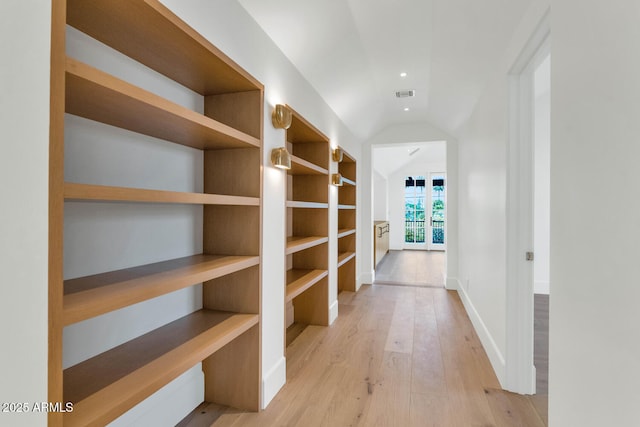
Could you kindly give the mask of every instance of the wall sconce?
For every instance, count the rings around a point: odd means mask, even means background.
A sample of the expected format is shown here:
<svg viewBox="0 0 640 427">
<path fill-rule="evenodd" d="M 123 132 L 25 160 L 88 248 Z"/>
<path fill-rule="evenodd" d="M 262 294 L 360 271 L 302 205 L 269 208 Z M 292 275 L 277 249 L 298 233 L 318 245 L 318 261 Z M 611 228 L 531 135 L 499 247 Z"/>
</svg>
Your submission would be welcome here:
<svg viewBox="0 0 640 427">
<path fill-rule="evenodd" d="M 272 149 L 271 154 L 271 162 L 274 167 L 281 169 L 291 169 L 291 159 L 290 155 L 285 147 L 276 148 Z"/>
<path fill-rule="evenodd" d="M 292 113 L 290 109 L 286 106 L 281 104 L 277 104 L 274 109 L 272 115 L 272 122 L 274 127 L 278 129 L 287 129 L 291 126 L 292 120 Z"/>
<path fill-rule="evenodd" d="M 342 162 L 344 153 L 342 149 L 340 148 L 336 148 L 332 150 L 332 157 L 333 161 L 338 162 Z"/>
<path fill-rule="evenodd" d="M 340 173 L 335 173 L 331 175 L 331 184 L 335 186 L 343 186 L 343 182 L 342 177 Z"/>
</svg>

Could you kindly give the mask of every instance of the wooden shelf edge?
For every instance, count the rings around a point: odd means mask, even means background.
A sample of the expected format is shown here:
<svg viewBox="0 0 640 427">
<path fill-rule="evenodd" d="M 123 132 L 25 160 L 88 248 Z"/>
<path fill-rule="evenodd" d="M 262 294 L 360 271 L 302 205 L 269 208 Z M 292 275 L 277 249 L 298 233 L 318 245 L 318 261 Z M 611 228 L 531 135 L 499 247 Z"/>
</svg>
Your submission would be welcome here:
<svg viewBox="0 0 640 427">
<path fill-rule="evenodd" d="M 67 288 L 73 286 L 81 287 L 85 285 L 88 289 L 66 294 L 63 305 L 63 322 L 65 326 L 184 288 L 233 273 L 259 264 L 259 256 L 218 256 L 196 255 L 157 263 L 64 281 Z M 93 283 L 102 283 L 102 286 L 92 286 Z"/>
<path fill-rule="evenodd" d="M 343 210 L 355 210 L 357 206 L 353 205 L 339 204 L 338 207 L 338 209 Z"/>
<path fill-rule="evenodd" d="M 340 267 L 352 259 L 356 256 L 356 252 L 343 252 L 345 253 L 340 253 L 338 256 L 338 261 L 337 265 L 338 269 Z"/>
<path fill-rule="evenodd" d="M 65 426 L 104 425 L 116 418 L 177 377 L 259 323 L 259 314 L 233 314 L 199 334 L 114 382 L 74 404 L 74 410 L 64 415 Z M 145 337 L 144 335 L 124 345 L 136 345 L 144 350 L 144 345 L 139 345 Z M 209 310 L 201 310 L 186 317 L 202 316 L 204 312 L 215 313 Z M 170 328 L 172 324 L 168 324 L 152 332 L 157 334 L 165 328 Z M 99 362 L 90 359 L 91 363 L 100 366 Z M 105 360 L 109 358 L 108 352 L 103 353 Z M 175 322 L 182 321 L 185 317 Z"/>
<path fill-rule="evenodd" d="M 351 185 L 352 186 L 356 186 L 356 184 L 355 180 L 353 180 L 346 178 L 343 175 L 342 180 L 343 184 Z"/>
<path fill-rule="evenodd" d="M 356 230 L 355 228 L 353 229 L 340 229 L 339 228 L 337 237 L 340 238 L 353 234 L 357 231 Z"/>
<path fill-rule="evenodd" d="M 293 175 L 328 175 L 328 170 L 324 168 L 306 160 L 294 155 L 290 155 L 291 159 L 292 168 L 287 171 L 288 174 Z"/>
<path fill-rule="evenodd" d="M 292 236 L 287 239 L 286 249 L 285 254 L 287 255 L 319 245 L 328 242 L 328 237 L 320 236 Z"/>
<path fill-rule="evenodd" d="M 260 140 L 236 129 L 177 104 L 72 58 L 67 57 L 66 64 L 67 105 L 65 109 L 68 113 L 183 145 L 198 149 L 230 148 L 237 147 L 252 147 L 257 148 L 261 146 Z M 89 97 L 89 93 L 98 95 Z"/>
<path fill-rule="evenodd" d="M 290 301 L 308 289 L 319 281 L 323 278 L 328 276 L 328 270 L 308 270 L 308 272 L 290 283 L 287 284 L 286 288 L 285 303 Z"/>
<path fill-rule="evenodd" d="M 209 205 L 226 205 L 249 206 L 259 206 L 261 200 L 256 197 L 252 197 L 225 195 L 154 190 L 133 188 L 87 184 L 65 182 L 64 187 L 64 199 L 70 201 L 116 201 L 129 202 L 152 203 L 196 204 Z"/>
<path fill-rule="evenodd" d="M 286 203 L 286 207 L 289 208 L 295 208 L 318 209 L 327 209 L 328 207 L 328 203 L 315 202 L 295 201 L 289 201 L 289 199 Z"/>
</svg>

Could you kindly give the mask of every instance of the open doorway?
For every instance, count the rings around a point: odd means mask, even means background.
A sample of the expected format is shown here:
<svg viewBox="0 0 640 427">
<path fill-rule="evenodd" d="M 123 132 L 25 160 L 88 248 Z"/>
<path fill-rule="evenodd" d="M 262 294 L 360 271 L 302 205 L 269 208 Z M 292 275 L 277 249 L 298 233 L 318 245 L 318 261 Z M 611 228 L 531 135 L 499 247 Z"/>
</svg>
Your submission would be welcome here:
<svg viewBox="0 0 640 427">
<path fill-rule="evenodd" d="M 380 237 L 388 239 L 388 251 L 381 259 L 379 255 L 374 255 L 375 276 L 374 284 L 401 284 L 419 286 L 433 286 L 444 287 L 446 270 L 446 241 L 447 237 L 446 224 L 447 213 L 446 204 L 446 142 L 442 141 L 378 146 L 373 148 L 373 168 L 374 242 Z M 379 231 L 384 229 L 389 233 L 385 235 Z M 374 243 L 374 254 L 379 253 Z"/>
<path fill-rule="evenodd" d="M 550 117 L 550 31 L 548 15 L 533 35 L 513 68 L 509 80 L 511 102 L 510 107 L 509 163 L 507 205 L 507 304 L 506 389 L 523 394 L 534 394 L 532 399 L 542 419 L 546 420 L 548 371 L 549 255 L 550 231 L 549 227 L 550 137 L 549 127 Z"/>
<path fill-rule="evenodd" d="M 534 365 L 536 369 L 536 394 L 542 396 L 548 395 L 549 320 L 550 266 L 550 62 L 551 56 L 547 53 L 534 70 L 534 105 L 533 128 L 534 132 L 533 179 L 534 184 L 533 229 L 533 249 L 534 257 L 533 264 L 534 312 Z"/>
</svg>

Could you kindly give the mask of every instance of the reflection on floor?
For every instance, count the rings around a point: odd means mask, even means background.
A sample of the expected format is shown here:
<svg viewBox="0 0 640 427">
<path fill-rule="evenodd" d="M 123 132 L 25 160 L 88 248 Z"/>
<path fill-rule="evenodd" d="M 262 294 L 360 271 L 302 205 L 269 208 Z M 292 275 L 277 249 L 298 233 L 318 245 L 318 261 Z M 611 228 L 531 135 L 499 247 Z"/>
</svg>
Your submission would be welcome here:
<svg viewBox="0 0 640 427">
<path fill-rule="evenodd" d="M 378 265 L 375 272 L 375 279 L 374 284 L 396 284 L 414 286 L 439 287 L 444 287 L 444 278 L 445 252 L 441 251 L 397 250 L 392 250 L 386 255 Z"/>
</svg>

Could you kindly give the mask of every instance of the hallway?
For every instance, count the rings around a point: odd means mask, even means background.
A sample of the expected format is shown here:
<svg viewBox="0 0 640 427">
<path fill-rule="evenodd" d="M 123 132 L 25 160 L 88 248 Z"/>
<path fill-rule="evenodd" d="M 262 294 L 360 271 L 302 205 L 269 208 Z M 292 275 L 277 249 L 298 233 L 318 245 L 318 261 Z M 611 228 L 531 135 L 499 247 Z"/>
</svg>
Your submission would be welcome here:
<svg viewBox="0 0 640 427">
<path fill-rule="evenodd" d="M 446 254 L 442 251 L 404 250 L 391 250 L 385 256 L 376 268 L 374 284 L 404 285 L 411 286 L 440 287 L 444 287 L 444 278 Z"/>
<path fill-rule="evenodd" d="M 265 411 L 258 413 L 245 413 L 204 403 L 181 423 L 181 427 L 228 426 L 404 426 L 491 426 L 504 427 L 544 425 L 528 398 L 501 391 L 488 359 L 456 293 L 442 289 L 422 287 L 364 285 L 358 293 L 342 292 L 339 296 L 339 317 L 331 327 L 308 326 L 287 350 L 287 383 Z"/>
</svg>

